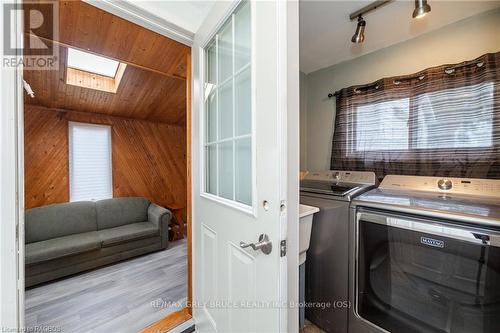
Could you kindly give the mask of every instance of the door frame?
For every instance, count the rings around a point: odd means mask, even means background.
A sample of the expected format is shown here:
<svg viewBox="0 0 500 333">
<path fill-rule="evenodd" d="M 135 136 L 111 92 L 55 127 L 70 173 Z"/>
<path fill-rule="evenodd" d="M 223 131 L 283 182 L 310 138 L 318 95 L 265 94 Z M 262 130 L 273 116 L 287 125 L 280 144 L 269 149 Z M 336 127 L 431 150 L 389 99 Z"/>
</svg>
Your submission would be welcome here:
<svg viewBox="0 0 500 333">
<path fill-rule="evenodd" d="M 186 196 L 187 200 L 186 209 L 187 235 L 187 258 L 188 262 L 187 291 L 187 306 L 180 310 L 174 312 L 144 328 L 140 333 L 150 333 L 167 332 L 192 318 L 192 242 L 192 157 L 192 151 L 191 136 L 192 126 L 191 122 L 192 116 L 192 108 L 191 104 L 192 96 L 192 84 L 191 47 L 186 56 L 186 144 Z"/>
<path fill-rule="evenodd" d="M 2 160 L 2 166 L 0 170 L 0 181 L 2 185 L 0 195 L 0 308 L 0 326 L 11 329 L 19 329 L 24 321 L 24 302 L 24 259 L 20 263 L 18 258 L 24 258 L 24 248 L 19 240 L 24 240 L 24 167 L 23 140 L 24 136 L 23 121 L 23 100 L 22 65 L 14 69 L 8 69 L 0 68 L 1 73 L 0 80 L 0 156 Z M 21 34 L 23 30 L 21 12 L 14 16 L 9 38 L 15 42 L 17 49 L 22 45 Z M 2 2 L 0 9 L 0 23 L 3 28 L 5 24 L 3 20 L 5 7 Z M 3 55 L 4 35 L 0 36 L 0 48 Z M 19 5 L 22 0 L 12 0 L 12 4 Z M 15 59 L 20 60 L 23 55 L 17 54 Z"/>
<path fill-rule="evenodd" d="M 24 274 L 24 114 L 23 67 L 19 66 L 15 69 L 7 69 L 1 68 L 0 85 L 1 108 L 0 119 L 0 156 L 2 160 L 2 168 L 0 168 L 0 180 L 2 184 L 0 195 L 0 264 L 0 327 L 4 327 L 18 331 L 25 326 L 24 317 L 24 291 L 25 285 Z M 191 169 L 192 165 L 191 128 L 191 48 L 186 56 L 187 61 L 186 90 L 186 191 L 187 203 L 186 208 L 188 263 L 188 274 L 187 279 L 188 289 L 187 306 L 144 328 L 141 332 L 149 333 L 165 332 L 189 320 L 192 316 L 192 279 L 191 275 L 192 251 L 191 230 L 192 208 L 192 188 Z M 129 9 L 108 1 L 102 1 L 109 6 L 98 6 L 99 1 L 86 0 L 86 2 L 103 10 L 191 47 L 191 36 L 186 35 L 186 31 L 166 21 L 155 22 L 152 26 L 151 14 L 146 12 L 138 11 L 131 14 Z M 23 27 L 21 13 L 18 13 L 12 26 L 11 40 L 15 40 L 17 46 L 22 45 Z M 0 23 L 3 27 L 3 5 L 0 9 Z M 10 3 L 22 5 L 23 0 L 14 0 Z M 3 34 L 0 39 L 3 55 Z M 18 54 L 16 58 L 21 59 L 23 54 Z M 183 38 L 174 38 L 176 33 Z"/>
</svg>

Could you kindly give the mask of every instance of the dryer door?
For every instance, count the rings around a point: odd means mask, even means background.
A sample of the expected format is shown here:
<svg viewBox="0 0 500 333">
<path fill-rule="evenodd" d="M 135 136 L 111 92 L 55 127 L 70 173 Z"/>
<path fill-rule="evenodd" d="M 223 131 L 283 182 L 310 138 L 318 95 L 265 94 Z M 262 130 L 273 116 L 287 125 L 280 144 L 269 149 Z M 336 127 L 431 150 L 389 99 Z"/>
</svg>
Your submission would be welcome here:
<svg viewBox="0 0 500 333">
<path fill-rule="evenodd" d="M 357 212 L 356 254 L 356 310 L 358 315 L 379 327 L 391 332 L 415 332 L 486 333 L 500 332 L 500 239 L 500 233 L 496 230 L 489 230 L 462 226 L 449 221 L 426 220 L 413 217 L 367 211 Z"/>
</svg>

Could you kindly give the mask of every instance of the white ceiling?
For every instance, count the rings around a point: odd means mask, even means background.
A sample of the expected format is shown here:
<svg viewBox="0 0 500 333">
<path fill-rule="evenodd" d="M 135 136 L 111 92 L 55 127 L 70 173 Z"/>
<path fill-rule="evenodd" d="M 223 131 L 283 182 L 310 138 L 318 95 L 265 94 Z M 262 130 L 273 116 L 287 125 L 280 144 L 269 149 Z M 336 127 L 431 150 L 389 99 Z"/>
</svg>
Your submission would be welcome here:
<svg viewBox="0 0 500 333">
<path fill-rule="evenodd" d="M 361 44 L 353 44 L 350 40 L 356 28 L 356 21 L 349 21 L 349 14 L 363 7 L 372 2 L 371 0 L 345 1 L 332 1 L 300 0 L 300 69 L 306 74 L 383 48 L 412 38 L 460 20 L 495 8 L 500 6 L 500 1 L 439 1 L 427 0 L 432 9 L 428 15 L 420 19 L 412 19 L 411 15 L 414 8 L 414 0 L 408 1 L 401 0 L 390 3 L 363 16 L 367 23 L 365 34 L 365 42 Z"/>
<path fill-rule="evenodd" d="M 130 2 L 137 7 L 178 26 L 190 32 L 195 33 L 198 29 L 215 2 L 215 0 L 200 0 L 196 1 L 188 0 L 130 0 Z"/>
</svg>

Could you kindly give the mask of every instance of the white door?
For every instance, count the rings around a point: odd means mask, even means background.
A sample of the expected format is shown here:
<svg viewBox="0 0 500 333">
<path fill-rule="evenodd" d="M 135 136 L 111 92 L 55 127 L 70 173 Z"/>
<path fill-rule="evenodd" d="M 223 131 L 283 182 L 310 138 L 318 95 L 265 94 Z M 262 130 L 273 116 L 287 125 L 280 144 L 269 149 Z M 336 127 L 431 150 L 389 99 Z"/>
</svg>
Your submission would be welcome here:
<svg viewBox="0 0 500 333">
<path fill-rule="evenodd" d="M 287 111 L 287 24 L 298 24 L 297 15 L 287 19 L 290 9 L 285 1 L 245 1 L 237 2 L 217 1 L 208 17 L 196 34 L 193 49 L 193 243 L 193 311 L 197 332 L 287 332 L 287 326 L 287 271 L 287 257 L 281 255 L 280 242 L 287 238 L 287 218 L 291 217 L 287 199 L 289 194 L 298 192 L 298 188 L 288 189 L 287 112 L 299 118 L 297 109 Z M 298 146 L 294 140 L 299 134 L 295 132 L 290 143 Z M 296 223 L 288 224 L 292 225 L 295 236 Z M 293 213 L 298 204 L 294 201 Z"/>
</svg>

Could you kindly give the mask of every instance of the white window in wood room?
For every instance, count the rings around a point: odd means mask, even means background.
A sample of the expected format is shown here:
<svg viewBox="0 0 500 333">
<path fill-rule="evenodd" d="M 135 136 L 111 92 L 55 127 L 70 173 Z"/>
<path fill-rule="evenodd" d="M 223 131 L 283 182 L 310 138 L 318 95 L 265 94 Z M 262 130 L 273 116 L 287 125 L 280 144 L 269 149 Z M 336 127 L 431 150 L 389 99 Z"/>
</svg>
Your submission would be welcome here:
<svg viewBox="0 0 500 333">
<path fill-rule="evenodd" d="M 111 127 L 104 125 L 98 125 L 83 123 L 69 122 L 69 157 L 70 179 L 70 201 L 99 200 L 113 197 L 112 178 Z"/>
</svg>

